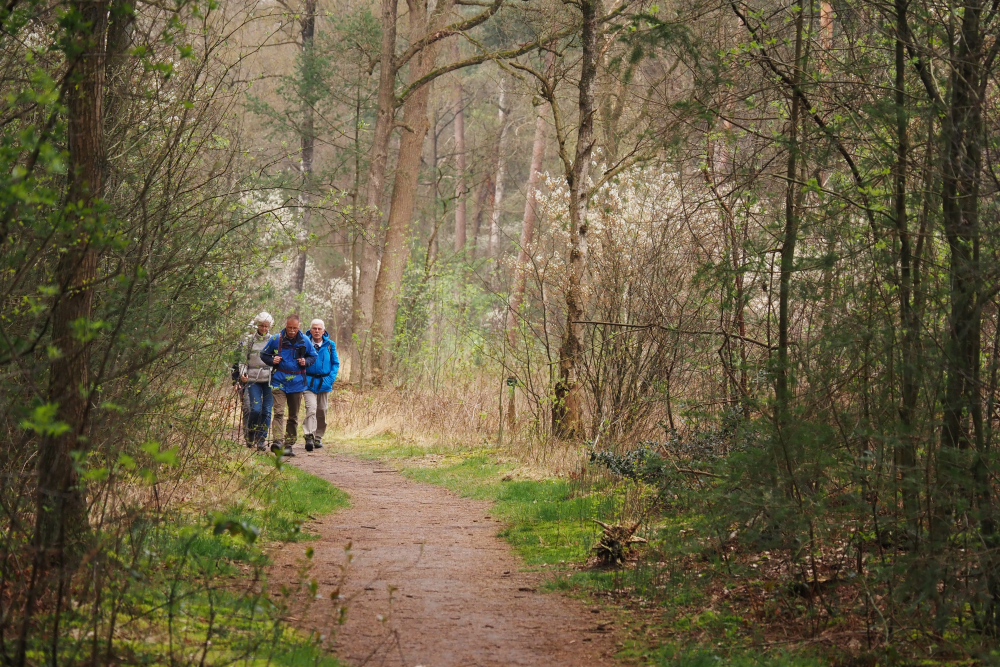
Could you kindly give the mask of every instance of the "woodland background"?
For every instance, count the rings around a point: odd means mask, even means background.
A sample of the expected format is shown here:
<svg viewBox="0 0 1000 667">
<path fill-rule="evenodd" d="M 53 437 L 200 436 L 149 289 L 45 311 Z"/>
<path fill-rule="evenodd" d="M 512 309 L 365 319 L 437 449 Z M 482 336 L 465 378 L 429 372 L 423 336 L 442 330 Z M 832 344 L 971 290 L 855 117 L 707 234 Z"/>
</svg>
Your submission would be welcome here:
<svg viewBox="0 0 1000 667">
<path fill-rule="evenodd" d="M 1 431 L 0 656 L 5 664 L 140 661 L 117 619 L 178 607 L 183 568 L 201 568 L 204 586 L 188 591 L 203 606 L 220 595 L 247 613 L 236 655 L 252 655 L 281 624 L 265 625 L 260 586 L 220 592 L 210 584 L 219 559 L 195 550 L 212 499 L 184 489 L 221 484 L 216 453 L 235 425 L 225 374 L 234 342 L 257 310 L 323 317 L 345 360 L 338 392 L 341 429 L 419 433 L 447 442 L 486 443 L 558 475 L 585 476 L 590 469 L 646 488 L 629 516 L 652 526 L 674 511 L 702 516 L 707 558 L 723 568 L 767 554 L 779 562 L 745 598 L 778 588 L 806 602 L 781 608 L 807 638 L 842 623 L 864 630 L 834 643 L 847 655 L 878 661 L 990 659 L 1000 622 L 1000 566 L 995 436 L 1000 359 L 997 165 L 1000 4 L 986 1 L 450 0 L 427 1 L 253 0 L 9 0 L 0 10 L 0 151 Z M 233 535 L 226 549 L 255 540 L 265 506 L 209 516 L 208 531 Z M 272 478 L 239 464 L 222 477 L 242 489 Z M 204 665 L 213 625 L 197 621 Z M 164 598 L 127 597 L 153 580 Z M 164 515 L 193 518 L 185 529 L 157 521 Z M 266 562 L 247 555 L 246 570 L 262 576 Z M 152 643 L 174 649 L 174 626 Z"/>
</svg>

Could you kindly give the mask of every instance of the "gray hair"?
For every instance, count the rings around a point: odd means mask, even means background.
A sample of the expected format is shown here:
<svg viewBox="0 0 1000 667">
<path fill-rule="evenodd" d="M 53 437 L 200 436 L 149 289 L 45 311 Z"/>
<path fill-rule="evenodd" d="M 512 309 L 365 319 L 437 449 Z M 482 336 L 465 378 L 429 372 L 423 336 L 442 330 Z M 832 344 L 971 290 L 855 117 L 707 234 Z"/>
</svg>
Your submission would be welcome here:
<svg viewBox="0 0 1000 667">
<path fill-rule="evenodd" d="M 273 325 L 274 321 L 273 317 L 266 311 L 263 311 L 254 318 L 254 324 L 257 325 L 266 323 L 270 326 Z"/>
<path fill-rule="evenodd" d="M 313 319 L 310 324 L 310 328 L 318 324 L 319 325 L 325 329 L 325 325 L 324 320 L 316 318 L 318 319 Z"/>
</svg>

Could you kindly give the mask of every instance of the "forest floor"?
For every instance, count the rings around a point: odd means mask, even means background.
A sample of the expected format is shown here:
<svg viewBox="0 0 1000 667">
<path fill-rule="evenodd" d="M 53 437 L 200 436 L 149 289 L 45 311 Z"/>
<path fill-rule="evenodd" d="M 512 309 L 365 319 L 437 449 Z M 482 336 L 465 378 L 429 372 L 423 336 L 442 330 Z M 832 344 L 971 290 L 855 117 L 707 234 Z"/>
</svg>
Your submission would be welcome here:
<svg viewBox="0 0 1000 667">
<path fill-rule="evenodd" d="M 425 666 L 474 665 L 611 665 L 616 649 L 613 612 L 555 592 L 544 593 L 544 574 L 530 570 L 498 535 L 505 523 L 491 514 L 491 503 L 462 497 L 443 487 L 406 479 L 390 464 L 332 452 L 330 447 L 310 454 L 300 451 L 293 464 L 350 494 L 350 507 L 311 522 L 307 528 L 317 537 L 307 544 L 290 544 L 275 552 L 271 580 L 272 590 L 315 582 L 293 607 L 298 626 L 331 638 L 339 660 L 349 665 Z M 337 608 L 346 599 L 346 616 L 341 620 Z M 331 594 L 339 593 L 341 602 L 331 600 Z"/>
</svg>

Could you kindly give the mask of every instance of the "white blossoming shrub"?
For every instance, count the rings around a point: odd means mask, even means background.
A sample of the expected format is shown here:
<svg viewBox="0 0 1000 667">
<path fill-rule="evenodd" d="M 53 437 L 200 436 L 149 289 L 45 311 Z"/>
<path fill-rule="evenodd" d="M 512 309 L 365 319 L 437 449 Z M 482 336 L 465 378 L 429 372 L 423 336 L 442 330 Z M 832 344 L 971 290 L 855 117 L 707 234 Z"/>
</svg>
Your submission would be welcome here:
<svg viewBox="0 0 1000 667">
<path fill-rule="evenodd" d="M 642 165 L 629 168 L 599 187 L 591 197 L 587 214 L 588 270 L 583 287 L 588 307 L 585 357 L 582 361 L 592 432 L 617 437 L 654 435 L 632 431 L 641 424 L 676 423 L 681 419 L 669 399 L 672 384 L 698 382 L 696 369 L 676 360 L 691 358 L 677 353 L 686 340 L 675 331 L 704 329 L 696 304 L 696 276 L 705 263 L 718 259 L 717 234 L 721 210 L 710 200 L 695 201 L 704 195 L 704 184 L 685 184 L 680 174 L 663 166 Z M 530 360 L 529 355 L 558 359 L 558 349 L 565 326 L 564 310 L 569 244 L 569 191 L 564 179 L 546 174 L 543 190 L 538 193 L 538 228 L 530 267 L 516 267 L 516 259 L 510 260 L 510 270 L 526 270 L 528 289 L 522 309 L 530 322 L 544 321 L 543 328 L 528 328 L 520 338 L 527 366 L 549 372 L 543 359 Z M 547 378 L 539 376 L 534 382 L 543 387 Z M 604 166 L 598 166 L 593 173 L 603 173 Z"/>
</svg>

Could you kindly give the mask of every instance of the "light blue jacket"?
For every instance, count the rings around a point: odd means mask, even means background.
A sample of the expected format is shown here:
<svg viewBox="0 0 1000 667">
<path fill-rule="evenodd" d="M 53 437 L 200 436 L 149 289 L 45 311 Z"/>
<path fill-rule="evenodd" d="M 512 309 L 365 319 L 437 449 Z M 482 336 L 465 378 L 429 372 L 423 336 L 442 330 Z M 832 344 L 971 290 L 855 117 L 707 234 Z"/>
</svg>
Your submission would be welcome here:
<svg viewBox="0 0 1000 667">
<path fill-rule="evenodd" d="M 307 370 L 307 390 L 315 394 L 325 393 L 331 390 L 339 369 L 340 364 L 335 342 L 329 338 L 328 333 L 324 331 L 323 338 L 317 353 L 317 361 Z M 315 349 L 315 342 L 308 336 L 308 343 Z"/>
</svg>

